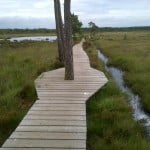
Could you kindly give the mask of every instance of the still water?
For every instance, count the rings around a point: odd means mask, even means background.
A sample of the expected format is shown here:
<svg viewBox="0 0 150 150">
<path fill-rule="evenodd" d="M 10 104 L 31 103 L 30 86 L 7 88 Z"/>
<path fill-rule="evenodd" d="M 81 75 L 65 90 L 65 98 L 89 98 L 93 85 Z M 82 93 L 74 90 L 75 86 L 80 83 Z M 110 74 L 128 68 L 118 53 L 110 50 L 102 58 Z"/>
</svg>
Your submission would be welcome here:
<svg viewBox="0 0 150 150">
<path fill-rule="evenodd" d="M 27 41 L 47 41 L 51 42 L 56 40 L 57 38 L 57 36 L 38 36 L 34 37 L 30 36 L 32 37 L 13 37 L 9 39 L 8 40 L 12 42 L 16 42 Z"/>
<path fill-rule="evenodd" d="M 126 93 L 129 97 L 128 102 L 129 100 L 130 105 L 131 105 L 133 110 L 133 114 L 134 120 L 138 121 L 145 129 L 148 137 L 150 138 L 150 115 L 145 113 L 140 102 L 140 97 L 137 95 L 133 93 L 133 92 L 126 84 L 123 77 L 124 77 L 124 72 L 121 70 L 115 67 L 111 67 L 107 66 L 107 64 L 109 60 L 99 49 L 98 52 L 98 57 L 104 62 L 106 71 L 109 72 L 114 79 L 116 83 L 122 92 Z"/>
</svg>

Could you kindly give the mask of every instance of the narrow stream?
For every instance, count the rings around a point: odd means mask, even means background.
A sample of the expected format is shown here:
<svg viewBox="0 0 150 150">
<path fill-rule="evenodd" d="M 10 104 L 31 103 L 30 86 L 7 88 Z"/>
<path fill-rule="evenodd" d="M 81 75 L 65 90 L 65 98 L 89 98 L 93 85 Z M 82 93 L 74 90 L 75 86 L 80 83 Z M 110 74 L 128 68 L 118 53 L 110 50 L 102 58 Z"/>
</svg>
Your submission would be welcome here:
<svg viewBox="0 0 150 150">
<path fill-rule="evenodd" d="M 129 97 L 129 102 L 132 107 L 133 111 L 133 114 L 134 120 L 138 121 L 145 129 L 148 137 L 150 138 L 150 115 L 146 114 L 143 109 L 140 103 L 140 97 L 132 92 L 132 91 L 125 83 L 123 76 L 124 76 L 124 72 L 121 70 L 115 67 L 111 67 L 107 66 L 108 60 L 109 60 L 99 49 L 98 52 L 98 57 L 104 62 L 106 71 L 109 72 L 114 79 L 116 83 L 122 92 L 126 93 Z"/>
</svg>

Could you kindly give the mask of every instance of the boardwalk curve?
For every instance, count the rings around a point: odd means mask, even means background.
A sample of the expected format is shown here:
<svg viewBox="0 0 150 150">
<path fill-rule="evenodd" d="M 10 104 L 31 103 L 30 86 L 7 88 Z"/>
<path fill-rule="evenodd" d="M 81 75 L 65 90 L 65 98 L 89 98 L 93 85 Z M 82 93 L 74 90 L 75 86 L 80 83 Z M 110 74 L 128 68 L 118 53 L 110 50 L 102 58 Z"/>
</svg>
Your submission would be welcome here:
<svg viewBox="0 0 150 150">
<path fill-rule="evenodd" d="M 90 67 L 89 59 L 87 55 L 83 50 L 82 42 L 74 46 L 73 51 L 75 77 L 75 81 L 64 81 L 64 68 L 51 71 L 43 73 L 39 76 L 35 82 L 37 92 L 38 96 L 38 99 L 29 111 L 20 124 L 12 134 L 5 142 L 0 150 L 86 150 L 86 135 L 87 131 L 86 124 L 86 101 L 97 91 L 105 84 L 107 83 L 107 79 L 103 73 Z"/>
</svg>

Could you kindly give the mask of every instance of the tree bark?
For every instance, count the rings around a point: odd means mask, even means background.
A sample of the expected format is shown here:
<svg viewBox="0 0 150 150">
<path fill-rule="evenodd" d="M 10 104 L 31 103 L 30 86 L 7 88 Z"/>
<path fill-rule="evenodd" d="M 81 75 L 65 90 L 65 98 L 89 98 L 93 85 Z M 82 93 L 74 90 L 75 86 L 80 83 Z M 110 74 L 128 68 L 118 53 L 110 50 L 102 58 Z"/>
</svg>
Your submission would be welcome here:
<svg viewBox="0 0 150 150">
<path fill-rule="evenodd" d="M 68 80 L 74 80 L 74 75 L 73 60 L 72 42 L 72 32 L 71 17 L 71 0 L 65 0 L 64 5 L 64 19 L 65 25 L 64 24 L 65 39 L 65 79 Z"/>
<path fill-rule="evenodd" d="M 62 19 L 61 10 L 60 4 L 60 0 L 54 0 L 55 17 L 56 25 L 57 36 L 58 44 L 59 59 L 61 62 L 64 62 L 64 55 L 65 47 L 64 43 L 65 45 L 64 40 L 64 32 Z"/>
</svg>

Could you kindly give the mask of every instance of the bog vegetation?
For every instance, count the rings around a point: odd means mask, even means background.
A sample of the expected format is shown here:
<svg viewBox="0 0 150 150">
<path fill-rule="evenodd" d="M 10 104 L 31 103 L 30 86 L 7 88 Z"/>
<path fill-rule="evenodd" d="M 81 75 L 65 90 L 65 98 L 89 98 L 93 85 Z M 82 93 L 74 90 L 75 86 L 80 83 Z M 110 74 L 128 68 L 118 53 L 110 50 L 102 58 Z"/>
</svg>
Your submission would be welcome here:
<svg viewBox="0 0 150 150">
<path fill-rule="evenodd" d="M 38 75 L 45 71 L 60 67 L 61 65 L 57 59 L 58 56 L 56 43 L 44 42 L 30 42 L 12 43 L 5 41 L 1 41 L 0 44 L 0 100 L 0 146 L 4 141 L 16 127 L 19 122 L 36 99 L 36 93 L 34 85 L 34 81 Z"/>
<path fill-rule="evenodd" d="M 106 73 L 102 62 L 97 59 L 97 49 L 101 49 L 102 52 L 110 58 L 109 65 L 114 65 L 121 68 L 126 72 L 125 77 L 126 82 L 131 86 L 133 90 L 141 96 L 144 109 L 148 112 L 150 112 L 150 99 L 149 95 L 150 87 L 150 66 L 149 68 L 150 60 L 149 50 L 150 48 L 150 31 L 135 31 L 133 32 L 97 32 L 94 38 L 90 42 L 85 44 L 84 46 L 90 58 L 93 67 L 105 72 L 109 79 L 108 84 L 100 91 L 95 94 L 87 103 L 87 110 L 88 142 L 87 142 L 89 150 L 97 150 L 101 149 L 106 150 L 112 149 L 117 150 L 121 149 L 126 150 L 146 150 L 150 149 L 150 142 L 145 137 L 144 131 L 140 125 L 132 119 L 132 110 L 128 103 L 126 95 L 120 92 L 112 78 Z M 62 67 L 58 60 L 57 46 L 55 42 L 52 43 L 48 42 L 30 42 L 12 43 L 5 41 L 0 41 L 0 65 L 1 69 L 0 74 L 0 146 L 16 127 L 27 111 L 36 99 L 36 94 L 34 85 L 34 81 L 39 74 L 45 71 L 60 67 Z M 46 35 L 50 33 L 42 33 L 36 32 L 35 34 L 29 33 L 17 33 L 18 31 L 12 34 L 8 32 L 8 33 L 1 34 L 1 38 L 4 37 L 23 35 Z M 90 32 L 90 29 L 83 29 L 86 31 Z"/>
<path fill-rule="evenodd" d="M 95 43 L 98 49 L 102 49 L 100 50 L 112 60 L 109 63 L 109 65 L 113 65 L 118 67 L 125 71 L 125 80 L 130 87 L 132 88 L 135 93 L 139 94 L 141 98 L 141 102 L 145 110 L 150 113 L 150 97 L 149 93 L 150 89 L 150 42 L 150 31 L 146 31 L 148 32 L 132 32 L 122 33 L 124 32 L 107 33 L 101 34 L 101 38 L 100 39 L 95 41 Z"/>
<path fill-rule="evenodd" d="M 119 149 L 126 150 L 146 150 L 150 149 L 150 144 L 148 140 L 146 139 L 145 134 L 143 129 L 139 124 L 139 123 L 134 121 L 132 115 L 132 109 L 129 104 L 127 100 L 127 96 L 120 92 L 119 88 L 116 85 L 114 81 L 105 70 L 102 62 L 98 59 L 97 52 L 97 48 L 95 47 L 95 43 L 92 41 L 89 42 L 84 44 L 84 47 L 90 58 L 91 65 L 95 68 L 104 71 L 107 76 L 109 80 L 108 84 L 95 94 L 87 103 L 87 117 L 88 137 L 87 146 L 89 150 L 121 150 Z M 111 47 L 110 51 L 114 50 L 115 52 L 116 47 Z M 106 47 L 109 42 L 105 43 L 103 43 Z M 122 55 L 118 55 L 123 58 L 123 53 Z M 117 57 L 117 53 L 113 54 Z M 122 44 L 121 46 L 117 49 L 122 48 Z M 104 53 L 105 52 L 105 48 L 103 48 Z M 110 36 L 106 37 L 110 39 Z M 98 43 L 102 43 L 99 40 Z M 109 34 L 111 33 L 107 33 L 105 34 Z M 138 64 L 140 63 L 139 61 Z"/>
</svg>

